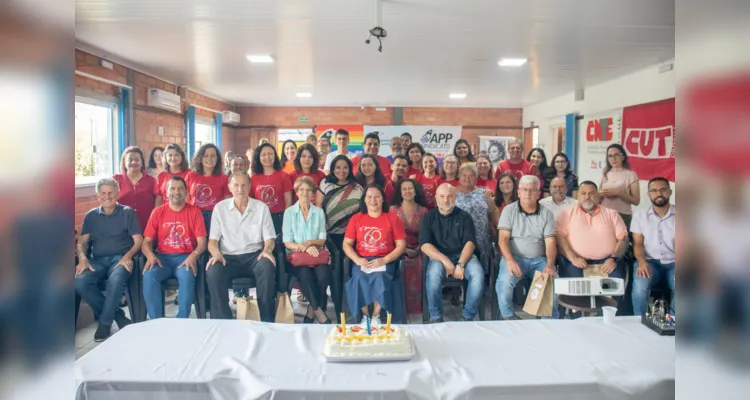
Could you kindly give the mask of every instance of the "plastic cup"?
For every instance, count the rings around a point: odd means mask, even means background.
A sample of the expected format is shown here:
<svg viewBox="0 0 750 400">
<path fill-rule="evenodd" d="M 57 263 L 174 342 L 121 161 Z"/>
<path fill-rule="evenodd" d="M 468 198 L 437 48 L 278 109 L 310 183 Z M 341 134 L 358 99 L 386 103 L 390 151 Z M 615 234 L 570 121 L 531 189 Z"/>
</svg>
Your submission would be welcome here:
<svg viewBox="0 0 750 400">
<path fill-rule="evenodd" d="M 614 324 L 615 316 L 618 308 L 609 306 L 603 306 L 602 309 L 603 315 L 603 319 L 605 324 Z"/>
</svg>

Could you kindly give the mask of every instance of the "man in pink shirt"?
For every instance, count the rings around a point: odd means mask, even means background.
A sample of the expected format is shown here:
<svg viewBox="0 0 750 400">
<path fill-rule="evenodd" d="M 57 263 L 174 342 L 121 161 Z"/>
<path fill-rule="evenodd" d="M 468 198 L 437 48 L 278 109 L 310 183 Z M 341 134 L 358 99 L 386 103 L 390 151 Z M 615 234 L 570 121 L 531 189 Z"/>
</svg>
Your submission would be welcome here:
<svg viewBox="0 0 750 400">
<path fill-rule="evenodd" d="M 508 141 L 508 147 L 509 159 L 500 162 L 497 167 L 494 178 L 497 181 L 502 173 L 506 172 L 510 172 L 514 174 L 516 181 L 520 181 L 521 177 L 525 175 L 536 175 L 535 167 L 528 161 L 523 159 L 522 140 L 515 138 Z"/>
<path fill-rule="evenodd" d="M 621 216 L 614 210 L 599 206 L 598 201 L 598 189 L 596 184 L 590 181 L 585 181 L 579 185 L 578 196 L 578 205 L 563 211 L 556 217 L 557 226 L 556 233 L 557 242 L 561 256 L 561 267 L 559 273 L 561 277 L 583 277 L 583 270 L 589 265 L 601 264 L 601 272 L 615 278 L 624 278 L 626 265 L 624 257 L 629 244 L 627 229 Z"/>
</svg>

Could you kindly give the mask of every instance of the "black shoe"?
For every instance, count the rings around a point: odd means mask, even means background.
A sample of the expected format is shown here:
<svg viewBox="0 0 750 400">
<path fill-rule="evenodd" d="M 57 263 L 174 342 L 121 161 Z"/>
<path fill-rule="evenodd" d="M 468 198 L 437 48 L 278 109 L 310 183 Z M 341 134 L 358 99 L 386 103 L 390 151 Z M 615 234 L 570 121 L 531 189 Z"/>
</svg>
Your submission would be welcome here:
<svg viewBox="0 0 750 400">
<path fill-rule="evenodd" d="M 100 324 L 99 324 L 94 336 L 94 341 L 97 342 L 101 342 L 105 340 L 110 336 L 111 332 L 111 326 Z"/>
<path fill-rule="evenodd" d="M 428 322 L 428 324 L 443 323 L 444 321 L 443 317 L 435 319 L 430 319 Z"/>
<path fill-rule="evenodd" d="M 316 321 L 315 320 L 314 318 L 305 316 L 303 320 L 303 324 L 312 324 Z"/>
<path fill-rule="evenodd" d="M 522 320 L 521 318 L 514 314 L 510 317 L 501 317 L 503 321 L 504 320 Z"/>
<path fill-rule="evenodd" d="M 117 311 L 120 311 L 116 313 L 115 317 L 115 321 L 117 325 L 119 330 L 121 330 L 128 325 L 132 323 L 132 321 L 126 317 L 124 313 L 120 310 Z"/>
</svg>

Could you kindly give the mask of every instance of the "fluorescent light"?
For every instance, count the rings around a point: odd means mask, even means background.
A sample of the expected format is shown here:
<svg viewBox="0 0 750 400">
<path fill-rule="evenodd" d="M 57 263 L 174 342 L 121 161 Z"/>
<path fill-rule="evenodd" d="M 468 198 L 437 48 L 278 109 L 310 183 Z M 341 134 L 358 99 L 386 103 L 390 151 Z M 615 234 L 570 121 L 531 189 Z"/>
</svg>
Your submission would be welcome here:
<svg viewBox="0 0 750 400">
<path fill-rule="evenodd" d="M 451 93 L 449 97 L 452 99 L 462 99 L 466 97 L 466 94 L 464 93 Z"/>
<path fill-rule="evenodd" d="M 312 93 L 306 92 L 300 92 L 295 94 L 297 95 L 295 96 L 302 98 L 308 98 L 312 97 Z"/>
<path fill-rule="evenodd" d="M 255 63 L 272 63 L 274 62 L 273 58 L 269 55 L 248 55 L 247 58 L 250 62 Z"/>
<path fill-rule="evenodd" d="M 508 67 L 518 67 L 523 65 L 527 62 L 527 58 L 502 58 L 498 63 L 499 66 Z"/>
</svg>

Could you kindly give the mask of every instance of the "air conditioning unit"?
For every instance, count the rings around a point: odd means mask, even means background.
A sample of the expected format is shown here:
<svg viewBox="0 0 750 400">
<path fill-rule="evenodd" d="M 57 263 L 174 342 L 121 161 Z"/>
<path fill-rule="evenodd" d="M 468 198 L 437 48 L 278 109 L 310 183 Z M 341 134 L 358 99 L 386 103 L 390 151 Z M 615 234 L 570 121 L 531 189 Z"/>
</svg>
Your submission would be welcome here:
<svg viewBox="0 0 750 400">
<path fill-rule="evenodd" d="M 158 108 L 178 113 L 182 113 L 181 103 L 181 99 L 179 95 L 155 88 L 151 88 L 148 90 L 147 105 L 153 107 Z"/>
<path fill-rule="evenodd" d="M 223 111 L 222 123 L 227 124 L 234 125 L 238 125 L 240 122 L 240 114 L 230 111 Z"/>
</svg>

